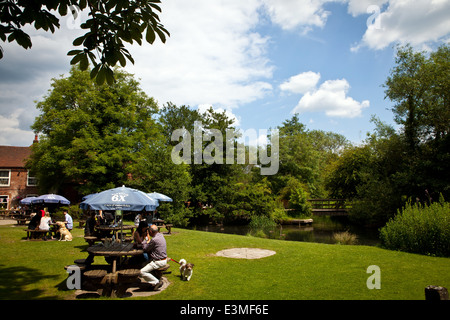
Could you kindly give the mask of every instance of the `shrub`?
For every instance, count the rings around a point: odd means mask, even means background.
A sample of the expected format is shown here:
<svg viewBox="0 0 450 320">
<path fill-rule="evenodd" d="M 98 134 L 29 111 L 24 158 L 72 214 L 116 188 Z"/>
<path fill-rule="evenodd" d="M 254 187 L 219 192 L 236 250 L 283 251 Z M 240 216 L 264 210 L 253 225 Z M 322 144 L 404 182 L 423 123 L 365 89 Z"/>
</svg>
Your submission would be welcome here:
<svg viewBox="0 0 450 320">
<path fill-rule="evenodd" d="M 353 245 L 357 243 L 357 236 L 347 231 L 343 232 L 335 233 L 333 235 L 334 242 L 338 244 L 349 245 Z"/>
<path fill-rule="evenodd" d="M 450 203 L 444 202 L 442 196 L 440 201 L 429 205 L 425 205 L 408 203 L 405 207 L 380 230 L 380 236 L 382 244 L 385 248 L 402 251 L 422 254 L 439 256 L 450 257 Z"/>
<path fill-rule="evenodd" d="M 255 236 L 258 237 L 269 237 L 270 233 L 277 227 L 277 224 L 273 220 L 266 216 L 254 216 L 250 222 L 249 225 L 250 230 L 250 234 Z"/>
<path fill-rule="evenodd" d="M 308 195 L 306 191 L 301 187 L 299 187 L 292 190 L 291 189 L 291 194 L 289 200 L 290 208 L 294 209 L 297 215 L 303 217 L 311 217 L 312 215 L 312 209 L 310 203 L 306 200 L 308 199 Z"/>
</svg>

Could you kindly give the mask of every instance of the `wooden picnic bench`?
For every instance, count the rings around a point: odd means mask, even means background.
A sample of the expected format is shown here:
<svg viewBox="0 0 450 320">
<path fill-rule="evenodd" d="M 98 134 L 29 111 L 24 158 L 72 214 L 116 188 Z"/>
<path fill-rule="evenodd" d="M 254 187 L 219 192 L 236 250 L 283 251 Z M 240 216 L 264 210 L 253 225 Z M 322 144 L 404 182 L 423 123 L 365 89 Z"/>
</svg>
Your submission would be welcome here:
<svg viewBox="0 0 450 320">
<path fill-rule="evenodd" d="M 166 228 L 166 229 L 168 232 L 168 234 L 171 234 L 171 229 L 173 226 L 173 224 L 160 224 L 162 225 L 157 225 L 158 229 L 158 231 L 159 233 L 161 228 Z"/>
<path fill-rule="evenodd" d="M 28 215 L 15 215 L 14 214 L 13 219 L 16 220 L 18 225 L 23 225 L 30 221 L 31 221 L 31 217 Z"/>
<path fill-rule="evenodd" d="M 89 246 L 90 246 L 94 245 L 96 242 L 100 242 L 103 241 L 103 238 L 95 236 L 84 236 L 85 241 L 88 242 Z"/>
<path fill-rule="evenodd" d="M 23 230 L 27 232 L 27 240 L 37 240 L 41 238 L 47 233 L 49 232 L 48 230 L 44 230 L 36 229 L 33 230 L 29 229 L 25 229 Z"/>
</svg>

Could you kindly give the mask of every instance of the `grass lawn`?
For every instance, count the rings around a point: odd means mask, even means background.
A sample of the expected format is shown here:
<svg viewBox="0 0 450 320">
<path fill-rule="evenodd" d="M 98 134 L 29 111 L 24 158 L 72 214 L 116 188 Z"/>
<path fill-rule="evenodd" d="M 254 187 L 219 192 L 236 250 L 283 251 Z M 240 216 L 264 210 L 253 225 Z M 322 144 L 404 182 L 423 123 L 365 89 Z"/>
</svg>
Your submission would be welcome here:
<svg viewBox="0 0 450 320">
<path fill-rule="evenodd" d="M 245 236 L 209 233 L 175 228 L 173 235 L 166 236 L 169 256 L 177 260 L 183 258 L 195 264 L 194 273 L 190 282 L 180 281 L 177 263 L 170 262 L 172 274 L 166 275 L 171 284 L 164 292 L 145 299 L 158 300 L 175 300 L 184 299 L 213 300 L 217 299 L 232 300 L 301 300 L 305 299 L 320 300 L 360 299 L 369 300 L 414 299 L 425 300 L 424 289 L 427 285 L 439 285 L 450 289 L 450 259 L 424 256 L 386 250 L 374 247 L 333 245 L 264 239 Z M 63 267 L 78 259 L 87 257 L 87 245 L 82 236 L 84 230 L 76 228 L 72 231 L 75 239 L 71 242 L 47 241 L 25 241 L 25 226 L 7 225 L 0 227 L 0 299 L 74 299 L 74 292 L 66 288 L 67 274 Z M 216 251 L 236 247 L 262 248 L 276 251 L 276 255 L 256 260 L 234 259 L 215 256 Z M 366 282 L 370 275 L 366 271 L 371 264 L 379 266 L 381 273 L 381 289 L 367 289 Z M 102 257 L 95 257 L 95 264 L 106 263 Z"/>
</svg>

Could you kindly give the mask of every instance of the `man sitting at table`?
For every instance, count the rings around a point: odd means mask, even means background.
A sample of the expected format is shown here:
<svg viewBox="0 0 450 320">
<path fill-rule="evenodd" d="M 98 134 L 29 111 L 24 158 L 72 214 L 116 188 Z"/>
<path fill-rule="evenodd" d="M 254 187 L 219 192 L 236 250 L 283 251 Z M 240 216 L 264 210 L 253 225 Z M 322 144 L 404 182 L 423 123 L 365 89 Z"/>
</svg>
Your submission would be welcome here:
<svg viewBox="0 0 450 320">
<path fill-rule="evenodd" d="M 167 250 L 165 238 L 162 234 L 158 232 L 158 229 L 156 225 L 152 225 L 149 229 L 149 233 L 152 238 L 148 245 L 146 252 L 148 253 L 149 258 L 151 262 L 146 265 L 145 267 L 140 270 L 140 274 L 145 281 L 154 286 L 154 290 L 158 290 L 162 286 L 163 282 L 158 279 L 150 273 L 154 270 L 164 267 L 167 263 Z"/>
</svg>

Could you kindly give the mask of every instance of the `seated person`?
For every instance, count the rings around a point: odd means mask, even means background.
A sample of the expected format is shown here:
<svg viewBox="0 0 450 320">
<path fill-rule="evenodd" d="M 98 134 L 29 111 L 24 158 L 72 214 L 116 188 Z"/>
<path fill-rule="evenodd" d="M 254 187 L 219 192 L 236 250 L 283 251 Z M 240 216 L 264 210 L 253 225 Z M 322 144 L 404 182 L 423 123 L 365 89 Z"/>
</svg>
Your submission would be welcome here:
<svg viewBox="0 0 450 320">
<path fill-rule="evenodd" d="M 50 215 L 47 211 L 44 216 L 44 217 L 41 218 L 39 226 L 39 230 L 47 231 L 47 233 L 45 233 L 43 239 L 46 240 L 47 234 L 50 230 L 50 227 L 51 219 Z"/>
<path fill-rule="evenodd" d="M 114 216 L 110 213 L 112 212 L 105 212 L 103 215 L 105 220 L 105 224 L 108 225 L 112 224 L 114 221 Z"/>
<path fill-rule="evenodd" d="M 95 226 L 98 225 L 98 222 L 96 221 L 95 212 L 93 211 L 87 220 L 86 220 L 84 232 L 84 236 L 97 236 L 97 233 L 95 229 Z"/>
<path fill-rule="evenodd" d="M 142 278 L 149 284 L 154 286 L 154 290 L 158 290 L 163 284 L 163 282 L 150 273 L 154 270 L 164 267 L 167 263 L 167 248 L 165 239 L 163 235 L 159 233 L 156 225 L 151 225 L 149 232 L 152 239 L 149 243 L 146 252 L 148 253 L 150 262 L 143 268 L 140 271 Z"/>
<path fill-rule="evenodd" d="M 148 246 L 150 240 L 149 229 L 148 225 L 145 221 L 141 221 L 139 224 L 138 228 L 136 230 L 133 234 L 133 238 L 134 242 L 133 247 L 136 248 L 140 248 L 144 249 L 144 253 L 141 255 L 130 258 L 130 263 L 135 264 L 146 262 L 149 260 L 148 254 L 145 252 Z"/>
<path fill-rule="evenodd" d="M 33 213 L 31 215 L 31 219 L 28 225 L 28 229 L 31 230 L 35 230 L 39 227 L 40 223 L 41 217 L 40 211 L 39 214 Z"/>
</svg>

